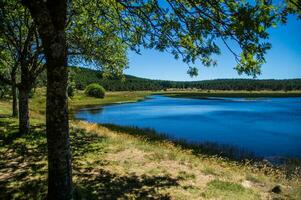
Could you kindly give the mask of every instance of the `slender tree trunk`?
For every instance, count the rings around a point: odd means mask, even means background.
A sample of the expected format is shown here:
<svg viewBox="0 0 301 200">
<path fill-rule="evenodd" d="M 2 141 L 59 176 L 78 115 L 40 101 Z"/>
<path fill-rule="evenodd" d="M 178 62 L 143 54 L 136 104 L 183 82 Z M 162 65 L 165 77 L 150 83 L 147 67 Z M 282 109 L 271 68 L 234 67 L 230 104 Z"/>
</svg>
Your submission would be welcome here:
<svg viewBox="0 0 301 200">
<path fill-rule="evenodd" d="M 20 87 L 19 90 L 19 132 L 22 134 L 28 134 L 30 131 L 29 114 L 29 91 L 31 91 L 23 87 Z"/>
<path fill-rule="evenodd" d="M 21 62 L 21 82 L 19 88 L 18 86 L 19 94 L 19 132 L 22 134 L 29 134 L 30 130 L 29 115 L 29 94 L 31 87 L 30 88 L 31 82 L 30 77 L 29 68 L 27 64 L 26 59 L 22 59 Z"/>
<path fill-rule="evenodd" d="M 12 86 L 12 99 L 13 97 L 12 106 L 12 115 L 13 117 L 17 117 L 18 115 L 18 107 L 17 103 L 18 105 L 17 96 L 17 88 L 14 83 Z"/>
<path fill-rule="evenodd" d="M 48 193 L 47 198 L 53 200 L 64 200 L 71 199 L 72 195 L 72 180 L 71 159 L 71 155 L 69 137 L 68 110 L 67 85 L 68 78 L 67 63 L 67 57 L 66 36 L 65 31 L 67 11 L 67 0 L 40 1 L 36 0 L 23 0 L 22 2 L 30 11 L 38 28 L 39 33 L 41 37 L 46 60 L 47 76 L 47 92 L 46 115 L 46 128 L 48 151 Z"/>
<path fill-rule="evenodd" d="M 11 73 L 12 91 L 12 96 L 13 100 L 12 105 L 12 115 L 13 117 L 17 117 L 18 115 L 18 108 L 17 95 L 16 78 L 16 72 L 17 68 L 18 67 L 14 66 Z"/>
</svg>

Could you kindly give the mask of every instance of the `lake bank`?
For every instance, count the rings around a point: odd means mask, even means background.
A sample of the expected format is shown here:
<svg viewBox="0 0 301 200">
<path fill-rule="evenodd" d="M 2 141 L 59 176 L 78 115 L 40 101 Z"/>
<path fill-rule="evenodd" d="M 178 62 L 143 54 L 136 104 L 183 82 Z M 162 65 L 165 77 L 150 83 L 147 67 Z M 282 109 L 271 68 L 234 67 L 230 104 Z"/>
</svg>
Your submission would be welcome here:
<svg viewBox="0 0 301 200">
<path fill-rule="evenodd" d="M 148 198 L 195 199 L 199 198 L 206 199 L 218 198 L 233 199 L 266 199 L 279 198 L 300 199 L 301 181 L 299 177 L 288 177 L 280 170 L 268 167 L 257 168 L 247 163 L 243 164 L 213 156 L 194 155 L 191 150 L 183 148 L 169 141 L 151 140 L 142 134 L 136 134 L 134 130 L 115 129 L 87 122 L 71 120 L 71 142 L 73 158 L 73 166 L 74 182 L 77 199 L 90 199 L 101 198 L 105 199 L 128 198 Z M 46 177 L 47 173 L 47 154 L 45 132 L 45 119 L 40 113 L 43 106 L 41 96 L 34 96 L 30 101 L 32 131 L 30 135 L 16 137 L 0 145 L 0 188 L 3 192 L 0 197 L 24 199 L 42 199 L 46 193 L 47 185 Z M 10 117 L 10 102 L 0 101 L 0 110 L 1 114 L 0 121 L 1 126 L 0 135 L 14 135 L 17 131 L 17 120 Z M 84 96 L 77 94 L 79 99 L 77 104 L 84 105 Z M 109 102 L 105 99 L 90 99 L 93 103 Z M 282 191 L 278 194 L 271 191 L 278 184 Z M 120 93 L 113 98 L 117 100 L 123 97 Z"/>
<path fill-rule="evenodd" d="M 113 124 L 121 126 L 125 126 L 154 129 L 156 132 L 168 135 L 170 139 L 177 140 L 184 140 L 188 143 L 209 144 L 217 144 L 208 146 L 219 146 L 228 147 L 228 149 L 241 149 L 236 153 L 245 152 L 270 160 L 275 160 L 275 158 L 281 158 L 290 157 L 301 158 L 301 148 L 300 144 L 301 140 L 301 129 L 299 125 L 301 120 L 301 98 L 261 98 L 255 99 L 233 98 L 207 98 L 203 99 L 179 98 L 172 98 L 159 95 L 152 95 L 147 100 L 134 103 L 126 104 L 113 105 L 95 108 L 91 110 L 87 109 L 82 110 L 76 113 L 75 117 L 92 123 Z"/>
</svg>

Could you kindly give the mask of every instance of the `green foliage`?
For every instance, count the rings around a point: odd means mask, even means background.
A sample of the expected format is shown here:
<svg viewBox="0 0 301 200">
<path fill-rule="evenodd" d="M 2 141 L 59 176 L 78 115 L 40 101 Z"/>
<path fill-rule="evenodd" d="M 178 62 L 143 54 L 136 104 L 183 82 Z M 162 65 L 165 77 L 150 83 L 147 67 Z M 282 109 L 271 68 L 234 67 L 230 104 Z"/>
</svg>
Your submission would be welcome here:
<svg viewBox="0 0 301 200">
<path fill-rule="evenodd" d="M 102 78 L 100 71 L 96 70 L 92 70 L 87 68 L 75 67 L 70 67 L 69 69 L 69 73 L 72 73 L 74 80 L 76 89 L 80 90 L 84 90 L 87 86 L 88 85 L 92 83 L 99 83 L 99 82 Z"/>
<path fill-rule="evenodd" d="M 3 0 L 0 4 L 0 69 L 0 79 L 5 80 L 6 84 L 10 85 L 15 84 L 19 87 L 21 85 L 24 87 L 31 88 L 35 86 L 36 82 L 36 78 L 44 69 L 44 62 L 43 49 L 36 25 L 33 20 L 28 9 L 26 9 L 18 0 Z"/>
<path fill-rule="evenodd" d="M 0 99 L 2 99 L 11 95 L 11 89 L 10 91 L 11 88 L 7 85 L 1 84 L 1 81 L 0 83 Z"/>
<path fill-rule="evenodd" d="M 286 9 L 284 10 L 285 14 L 284 12 L 285 15 L 287 11 L 289 13 L 296 14 L 300 20 L 301 18 L 301 1 L 299 0 L 285 0 L 286 4 Z"/>
<path fill-rule="evenodd" d="M 98 17 L 105 8 L 106 12 L 110 10 L 112 6 L 108 1 L 101 1 L 99 2 L 95 1 L 75 0 L 69 6 L 70 13 L 77 13 L 70 15 L 70 23 L 67 27 L 67 32 L 66 30 L 68 45 L 68 60 L 70 64 L 79 64 L 89 66 L 93 66 L 99 69 L 103 72 L 103 75 L 109 76 L 113 74 L 117 75 L 121 75 L 124 68 L 128 66 L 127 53 L 127 47 L 124 41 L 119 36 L 114 27 L 114 24 L 118 23 L 118 19 L 110 19 L 102 17 Z M 101 11 L 98 10 L 98 6 L 106 6 L 101 8 Z"/>
<path fill-rule="evenodd" d="M 187 72 L 191 77 L 199 75 L 198 74 L 198 69 L 194 67 L 190 67 Z"/>
<path fill-rule="evenodd" d="M 88 85 L 85 90 L 85 94 L 88 96 L 99 98 L 104 98 L 105 94 L 105 89 L 103 87 L 96 83 L 91 83 L 93 84 Z"/>
<path fill-rule="evenodd" d="M 68 97 L 73 97 L 75 92 L 75 86 L 74 82 L 70 82 L 72 83 L 68 83 L 68 86 L 67 91 Z"/>
<path fill-rule="evenodd" d="M 76 89 L 76 84 L 74 80 L 74 72 L 73 72 L 69 70 L 68 77 L 68 84 L 67 91 L 68 97 L 73 97 Z"/>
<path fill-rule="evenodd" d="M 223 41 L 236 58 L 238 72 L 254 76 L 259 75 L 261 65 L 266 62 L 264 56 L 270 45 L 267 40 L 269 35 L 267 29 L 279 21 L 278 12 L 272 4 L 272 1 L 265 1 L 261 0 L 253 2 L 245 1 L 217 1 L 213 3 L 209 1 L 203 1 L 197 2 L 188 0 L 166 1 L 167 6 L 163 6 L 159 1 L 121 1 L 109 0 L 99 1 L 77 0 L 70 4 L 70 13 L 77 13 L 71 16 L 72 19 L 67 31 L 68 39 L 71 43 L 70 47 L 76 50 L 74 55 L 81 54 L 84 60 L 101 67 L 104 73 L 116 71 L 118 75 L 127 64 L 126 55 L 126 48 L 139 52 L 141 47 L 170 52 L 176 59 L 182 58 L 183 62 L 196 65 L 213 66 L 217 64 L 213 58 L 214 54 L 221 54 L 218 44 Z M 230 43 L 231 39 L 240 49 L 236 53 Z M 193 66 L 187 73 L 196 76 L 197 72 Z"/>
<path fill-rule="evenodd" d="M 271 90 L 275 91 L 278 90 L 290 91 L 293 90 L 301 90 L 301 79 L 275 80 L 238 79 L 222 79 L 203 81 L 177 81 L 155 80 L 148 79 L 136 77 L 134 76 L 124 75 L 124 80 L 118 78 L 104 78 L 100 71 L 77 67 L 70 67 L 69 71 L 73 74 L 74 81 L 77 89 L 82 90 L 88 85 L 92 83 L 98 83 L 104 87 L 108 91 L 124 91 L 159 90 L 163 90 L 172 88 L 177 89 L 189 89 L 216 90 L 246 90 L 250 91 Z"/>
</svg>

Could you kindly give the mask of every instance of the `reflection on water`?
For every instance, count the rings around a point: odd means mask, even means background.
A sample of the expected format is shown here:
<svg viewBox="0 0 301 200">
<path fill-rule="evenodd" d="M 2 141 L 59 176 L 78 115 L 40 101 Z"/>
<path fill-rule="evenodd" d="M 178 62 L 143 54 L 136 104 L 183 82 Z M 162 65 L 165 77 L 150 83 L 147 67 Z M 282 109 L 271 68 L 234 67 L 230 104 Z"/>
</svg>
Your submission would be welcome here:
<svg viewBox="0 0 301 200">
<path fill-rule="evenodd" d="M 171 98 L 158 95 L 153 95 L 150 99 L 134 103 L 113 105 L 98 108 L 82 110 L 76 114 L 76 117 L 90 122 L 107 123 L 129 126 L 147 127 L 152 128 L 159 132 L 167 133 L 174 138 L 178 139 L 180 138 L 195 142 L 202 142 L 207 141 L 233 145 L 249 150 L 261 156 L 291 156 L 301 158 L 301 98 L 260 98 L 256 99 L 230 98 L 207 98 L 201 99 Z"/>
</svg>

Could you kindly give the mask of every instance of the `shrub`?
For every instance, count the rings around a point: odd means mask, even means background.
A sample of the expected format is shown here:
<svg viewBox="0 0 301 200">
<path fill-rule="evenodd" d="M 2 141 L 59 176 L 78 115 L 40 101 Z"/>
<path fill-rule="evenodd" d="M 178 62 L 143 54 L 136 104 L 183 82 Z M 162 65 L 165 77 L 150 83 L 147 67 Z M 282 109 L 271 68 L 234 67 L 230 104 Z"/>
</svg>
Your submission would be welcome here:
<svg viewBox="0 0 301 200">
<path fill-rule="evenodd" d="M 76 83 L 75 89 L 76 88 L 78 90 L 84 90 L 85 89 L 84 85 L 80 82 Z"/>
<path fill-rule="evenodd" d="M 91 83 L 93 84 L 88 85 L 85 90 L 85 94 L 88 96 L 99 98 L 104 98 L 105 94 L 105 89 L 103 87 L 96 83 Z"/>
<path fill-rule="evenodd" d="M 74 84 L 70 83 L 70 85 L 69 83 L 67 89 L 68 97 L 73 97 L 75 92 L 75 88 Z"/>
<path fill-rule="evenodd" d="M 69 68 L 68 79 L 68 85 L 67 89 L 68 97 L 73 97 L 75 92 L 76 87 L 75 89 L 76 82 L 75 84 L 74 77 L 75 75 L 73 71 L 69 71 L 71 70 Z"/>
<path fill-rule="evenodd" d="M 70 79 L 68 79 L 68 85 L 67 89 L 68 97 L 73 97 L 75 93 L 76 89 L 75 84 L 75 82 Z"/>
</svg>

